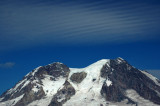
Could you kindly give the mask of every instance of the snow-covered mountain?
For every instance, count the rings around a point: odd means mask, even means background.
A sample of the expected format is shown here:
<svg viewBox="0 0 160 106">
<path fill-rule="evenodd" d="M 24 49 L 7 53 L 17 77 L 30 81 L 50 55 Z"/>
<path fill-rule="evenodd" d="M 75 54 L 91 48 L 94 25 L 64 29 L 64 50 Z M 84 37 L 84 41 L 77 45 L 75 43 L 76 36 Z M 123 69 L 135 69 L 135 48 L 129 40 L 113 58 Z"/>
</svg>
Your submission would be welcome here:
<svg viewBox="0 0 160 106">
<path fill-rule="evenodd" d="M 63 64 L 58 62 L 50 64 L 45 66 L 41 66 L 35 69 L 29 73 L 20 81 L 12 88 L 7 91 L 0 96 L 0 106 L 63 106 L 121 106 L 160 106 L 160 81 L 156 78 L 150 74 L 144 71 L 139 70 L 129 64 L 125 60 L 121 58 L 113 59 L 103 59 L 92 64 L 87 67 L 83 68 L 70 68 Z"/>
</svg>

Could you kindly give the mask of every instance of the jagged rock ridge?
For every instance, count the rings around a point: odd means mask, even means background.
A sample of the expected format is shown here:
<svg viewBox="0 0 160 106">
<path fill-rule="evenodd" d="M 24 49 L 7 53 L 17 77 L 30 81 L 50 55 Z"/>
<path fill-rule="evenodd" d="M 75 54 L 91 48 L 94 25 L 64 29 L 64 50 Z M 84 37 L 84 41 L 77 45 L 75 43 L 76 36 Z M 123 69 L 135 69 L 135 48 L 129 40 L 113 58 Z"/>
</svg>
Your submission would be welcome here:
<svg viewBox="0 0 160 106">
<path fill-rule="evenodd" d="M 33 105 L 42 106 L 79 106 L 83 105 L 88 106 L 105 106 L 114 105 L 121 106 L 119 105 L 128 106 L 133 105 L 138 106 L 136 105 L 144 106 L 142 105 L 149 106 L 156 106 L 160 105 L 160 85 L 159 80 L 148 73 L 144 71 L 139 70 L 129 64 L 128 62 L 121 58 L 118 58 L 113 60 L 109 59 L 103 59 L 97 62 L 92 64 L 85 68 L 70 68 L 63 64 L 58 62 L 43 66 L 38 67 L 28 74 L 19 82 L 12 88 L 7 91 L 0 96 L 0 106 L 35 106 Z"/>
</svg>

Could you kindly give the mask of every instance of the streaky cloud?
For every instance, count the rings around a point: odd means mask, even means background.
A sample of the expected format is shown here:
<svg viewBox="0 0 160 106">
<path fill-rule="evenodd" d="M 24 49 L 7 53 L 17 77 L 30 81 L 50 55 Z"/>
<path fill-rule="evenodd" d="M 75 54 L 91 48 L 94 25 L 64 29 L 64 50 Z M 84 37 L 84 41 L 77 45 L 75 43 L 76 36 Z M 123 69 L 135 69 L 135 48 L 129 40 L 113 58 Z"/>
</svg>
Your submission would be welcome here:
<svg viewBox="0 0 160 106">
<path fill-rule="evenodd" d="M 6 0 L 8 1 L 0 3 L 0 14 L 1 12 L 0 21 L 0 43 L 0 49 L 19 48 L 26 47 L 30 46 L 50 43 L 55 44 L 59 43 L 62 44 L 82 44 L 93 43 L 97 44 L 102 43 L 129 42 L 141 40 L 152 39 L 157 39 L 160 32 L 158 27 L 160 23 L 160 7 L 159 9 L 160 4 L 151 4 L 147 1 L 139 2 L 141 1 L 128 1 L 122 0 L 121 2 L 115 1 L 96 1 L 92 2 L 82 1 L 83 2 L 69 0 L 71 1 L 66 2 L 62 0 L 60 1 L 53 1 L 55 2 L 49 0 L 41 2 L 36 1 L 34 2 L 29 0 L 28 2 L 24 1 L 17 0 L 14 2 L 10 0 Z"/>
<path fill-rule="evenodd" d="M 0 68 L 11 68 L 16 64 L 13 62 L 5 62 L 7 63 L 2 63 L 0 64 Z"/>
</svg>

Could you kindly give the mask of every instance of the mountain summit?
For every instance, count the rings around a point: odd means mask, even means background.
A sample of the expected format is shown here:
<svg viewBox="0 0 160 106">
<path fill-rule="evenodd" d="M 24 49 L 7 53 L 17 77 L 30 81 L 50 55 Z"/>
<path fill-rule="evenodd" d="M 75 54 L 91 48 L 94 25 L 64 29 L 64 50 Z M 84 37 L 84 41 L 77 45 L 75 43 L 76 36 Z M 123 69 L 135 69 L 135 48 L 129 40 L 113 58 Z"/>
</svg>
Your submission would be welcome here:
<svg viewBox="0 0 160 106">
<path fill-rule="evenodd" d="M 87 67 L 83 68 L 70 68 L 62 63 L 56 62 L 45 66 L 41 66 L 35 69 L 29 73 L 20 81 L 12 88 L 5 92 L 0 96 L 0 106 L 63 106 L 106 106 L 160 106 L 160 81 L 156 78 L 150 74 L 144 71 L 137 69 L 129 64 L 128 62 L 121 58 L 115 59 L 103 59 L 92 64 Z"/>
</svg>

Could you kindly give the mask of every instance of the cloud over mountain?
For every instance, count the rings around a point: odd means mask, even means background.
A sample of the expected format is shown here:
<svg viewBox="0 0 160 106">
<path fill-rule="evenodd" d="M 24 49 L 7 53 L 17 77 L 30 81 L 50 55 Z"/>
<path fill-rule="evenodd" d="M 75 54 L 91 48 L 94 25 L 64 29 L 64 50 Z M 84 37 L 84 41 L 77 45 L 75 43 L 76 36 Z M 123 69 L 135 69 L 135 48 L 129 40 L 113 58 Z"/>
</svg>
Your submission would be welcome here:
<svg viewBox="0 0 160 106">
<path fill-rule="evenodd" d="M 128 1 L 122 0 L 121 2 L 117 1 L 91 1 L 93 2 L 85 1 L 71 1 L 66 2 L 62 0 L 53 2 L 49 0 L 45 1 L 22 1 L 18 0 L 14 1 L 8 0 L 0 3 L 0 11 L 1 15 L 0 20 L 0 35 L 1 33 L 0 45 L 1 49 L 13 48 L 20 47 L 28 46 L 39 45 L 50 43 L 55 44 L 59 43 L 62 44 L 91 44 L 117 42 L 129 42 L 141 40 L 152 39 L 150 38 L 156 39 L 160 33 L 158 27 L 160 23 L 159 16 L 160 9 L 158 8 L 160 4 L 156 3 L 151 3 L 147 1 Z"/>
</svg>

